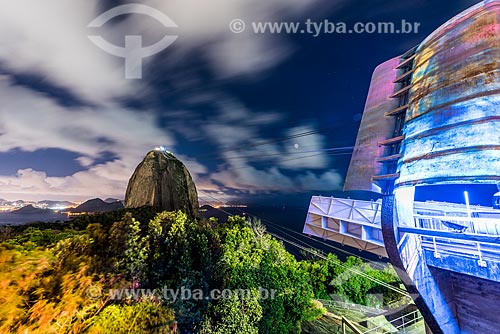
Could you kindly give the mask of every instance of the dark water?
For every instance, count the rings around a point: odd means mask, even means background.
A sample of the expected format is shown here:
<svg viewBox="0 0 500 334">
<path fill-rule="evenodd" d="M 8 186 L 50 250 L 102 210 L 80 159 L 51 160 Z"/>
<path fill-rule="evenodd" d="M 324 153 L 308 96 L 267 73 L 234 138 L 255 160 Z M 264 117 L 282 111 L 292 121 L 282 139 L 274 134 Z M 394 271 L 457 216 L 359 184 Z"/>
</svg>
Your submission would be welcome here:
<svg viewBox="0 0 500 334">
<path fill-rule="evenodd" d="M 48 222 L 65 221 L 69 219 L 66 215 L 57 213 L 32 214 L 3 213 L 0 213 L 0 225 L 21 225 L 33 222 Z"/>
</svg>

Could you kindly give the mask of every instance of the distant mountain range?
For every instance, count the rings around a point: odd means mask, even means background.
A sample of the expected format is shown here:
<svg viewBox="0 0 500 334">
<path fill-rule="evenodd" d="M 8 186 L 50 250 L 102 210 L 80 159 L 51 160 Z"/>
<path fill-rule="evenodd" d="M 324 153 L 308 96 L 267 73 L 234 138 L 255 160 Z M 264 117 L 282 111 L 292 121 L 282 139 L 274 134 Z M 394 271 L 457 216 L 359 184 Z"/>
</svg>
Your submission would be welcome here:
<svg viewBox="0 0 500 334">
<path fill-rule="evenodd" d="M 25 201 L 12 201 L 0 200 L 0 205 L 8 206 L 12 206 L 12 211 L 0 212 L 0 225 L 18 225 L 30 222 L 42 222 L 65 221 L 69 219 L 67 212 L 74 213 L 95 213 L 113 211 L 124 208 L 122 201 L 115 199 L 109 198 L 104 201 L 102 199 L 96 198 L 87 201 L 76 207 L 75 204 L 67 201 L 41 201 L 36 203 Z M 69 205 L 73 207 L 68 208 Z"/>
<path fill-rule="evenodd" d="M 56 213 L 55 211 L 48 209 L 37 208 L 32 205 L 28 205 L 21 208 L 8 212 L 0 212 L 0 225 L 20 225 L 31 222 L 46 222 L 63 221 L 67 220 L 68 216 L 64 214 L 60 213 Z"/>
<path fill-rule="evenodd" d="M 39 214 L 43 215 L 44 214 L 52 214 L 53 212 L 52 210 L 46 209 L 37 208 L 32 205 L 28 205 L 18 209 L 11 212 L 14 214 L 29 214 L 27 215 Z"/>
<path fill-rule="evenodd" d="M 100 211 L 95 211 L 96 212 L 111 211 L 108 209 L 117 210 L 113 208 L 124 208 L 121 200 L 113 198 L 108 198 L 103 201 L 102 199 L 92 199 L 85 202 L 78 206 L 77 204 L 69 201 L 64 201 L 44 200 L 36 202 L 30 201 L 19 200 L 11 201 L 3 199 L 0 199 L 0 206 L 9 206 L 13 208 L 23 208 L 27 207 L 27 209 L 22 211 L 14 210 L 15 211 L 21 213 L 24 211 L 29 211 L 29 208 L 37 209 L 37 208 L 41 210 L 48 209 L 66 211 L 63 209 L 70 208 L 74 209 L 81 208 L 81 209 L 94 208 Z M 93 212 L 93 211 L 84 211 L 87 212 Z M 79 212 L 78 210 L 73 212 Z M 68 210 L 72 212 L 74 211 Z"/>
<path fill-rule="evenodd" d="M 9 201 L 4 199 L 0 199 L 0 205 L 3 206 L 22 207 L 30 205 L 43 207 L 50 208 L 60 208 L 73 207 L 77 204 L 67 201 L 62 201 L 44 200 L 36 202 L 32 201 L 17 200 L 13 201 Z"/>
<path fill-rule="evenodd" d="M 93 212 L 105 212 L 118 210 L 124 208 L 123 204 L 120 200 L 112 199 L 107 199 L 104 201 L 98 198 L 96 198 L 87 201 L 80 205 L 75 208 L 72 208 L 66 211 L 76 213 Z"/>
<path fill-rule="evenodd" d="M 42 215 L 59 211 L 63 212 L 80 213 L 105 212 L 118 210 L 124 207 L 121 200 L 113 198 L 108 198 L 104 200 L 97 198 L 87 201 L 77 206 L 77 204 L 67 201 L 61 201 L 45 200 L 37 202 L 19 200 L 11 201 L 0 199 L 0 206 L 9 207 L 13 210 L 9 212 L 16 215 Z"/>
</svg>

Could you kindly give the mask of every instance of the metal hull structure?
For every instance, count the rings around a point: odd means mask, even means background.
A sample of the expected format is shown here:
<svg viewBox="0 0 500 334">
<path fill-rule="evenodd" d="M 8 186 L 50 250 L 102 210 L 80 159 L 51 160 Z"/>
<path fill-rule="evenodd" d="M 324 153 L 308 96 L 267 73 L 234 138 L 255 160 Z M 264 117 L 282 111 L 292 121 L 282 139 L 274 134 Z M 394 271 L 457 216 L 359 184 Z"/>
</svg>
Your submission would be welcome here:
<svg viewBox="0 0 500 334">
<path fill-rule="evenodd" d="M 414 202 L 412 217 L 413 224 L 399 225 L 383 223 L 384 219 L 397 216 L 392 209 L 396 207 L 395 203 L 388 203 L 394 196 L 384 198 L 384 202 L 364 201 L 340 198 L 314 196 L 311 201 L 304 227 L 303 233 L 360 249 L 384 257 L 389 257 L 408 289 L 433 333 L 494 333 L 499 317 L 496 306 L 500 305 L 500 210 L 478 206 L 470 206 L 439 202 Z"/>
<path fill-rule="evenodd" d="M 500 178 L 500 0 L 487 0 L 479 3 L 448 21 L 414 49 L 379 66 L 374 73 L 354 152 L 346 179 L 344 190 L 368 190 L 382 194 L 383 202 L 376 202 L 313 197 L 303 232 L 368 251 L 390 259 L 424 317 L 431 333 L 462 334 L 497 333 L 500 315 L 497 310 L 500 305 L 500 210 L 443 203 L 440 194 L 436 194 L 436 202 L 415 203 L 415 187 L 433 185 L 466 184 L 498 184 Z"/>
</svg>

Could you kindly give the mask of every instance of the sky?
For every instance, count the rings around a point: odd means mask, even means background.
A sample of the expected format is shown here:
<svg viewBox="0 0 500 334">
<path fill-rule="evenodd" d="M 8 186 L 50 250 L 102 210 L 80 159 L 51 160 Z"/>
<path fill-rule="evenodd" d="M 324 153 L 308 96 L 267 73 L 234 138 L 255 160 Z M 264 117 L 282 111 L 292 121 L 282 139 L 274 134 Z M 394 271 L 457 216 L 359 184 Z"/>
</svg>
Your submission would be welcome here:
<svg viewBox="0 0 500 334">
<path fill-rule="evenodd" d="M 477 2 L 462 0 L 450 2 L 425 0 L 406 2 L 395 0 L 206 0 L 140 1 L 169 17 L 176 25 L 166 27 L 154 17 L 138 14 L 123 15 L 110 20 L 98 28 L 87 26 L 100 14 L 131 1 L 64 0 L 0 0 L 0 193 L 0 198 L 11 200 L 61 200 L 82 201 L 94 197 L 123 199 L 128 180 L 147 152 L 158 146 L 164 146 L 186 164 L 194 179 L 202 200 L 216 198 L 226 201 L 266 201 L 287 196 L 307 200 L 311 194 L 329 195 L 341 191 L 359 125 L 372 73 L 377 65 L 410 49 L 447 20 Z M 404 34 L 291 34 L 253 33 L 251 22 L 305 22 L 309 19 L 315 22 L 394 22 L 398 24 L 403 20 L 420 23 L 418 33 Z M 144 46 L 152 45 L 167 35 L 177 37 L 173 43 L 162 51 L 142 60 L 142 79 L 126 79 L 124 59 L 103 51 L 89 39 L 88 35 L 99 35 L 112 44 L 124 46 L 126 35 L 140 35 Z M 230 31 L 230 23 L 236 19 L 244 20 L 247 29 L 239 34 Z"/>
</svg>

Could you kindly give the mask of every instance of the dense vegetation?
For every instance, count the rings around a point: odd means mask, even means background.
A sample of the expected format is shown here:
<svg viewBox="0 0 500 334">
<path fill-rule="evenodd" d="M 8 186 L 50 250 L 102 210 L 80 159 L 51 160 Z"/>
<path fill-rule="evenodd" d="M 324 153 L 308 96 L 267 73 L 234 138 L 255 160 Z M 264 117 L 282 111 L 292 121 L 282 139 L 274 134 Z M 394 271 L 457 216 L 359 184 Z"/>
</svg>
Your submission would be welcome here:
<svg viewBox="0 0 500 334">
<path fill-rule="evenodd" d="M 342 264 L 335 256 L 329 255 L 327 260 L 298 261 L 257 222 L 250 223 L 239 217 L 231 217 L 227 223 L 219 223 L 214 219 L 206 221 L 192 221 L 180 212 L 156 212 L 147 208 L 82 217 L 65 224 L 44 224 L 0 228 L 0 285 L 2 292 L 0 299 L 0 333 L 174 333 L 226 334 L 235 333 L 300 333 L 300 323 L 320 317 L 325 310 L 313 303 L 313 298 L 330 299 L 332 294 L 340 295 L 354 302 L 366 304 L 370 293 L 384 292 L 384 302 L 391 302 L 396 298 L 367 279 L 349 275 L 338 284 L 330 284 L 333 280 L 341 278 L 349 267 L 361 268 L 366 265 L 353 258 Z M 397 284 L 396 276 L 389 270 L 377 271 L 368 267 L 366 272 L 386 282 Z M 236 293 L 225 295 L 212 295 L 213 291 L 232 291 Z"/>
</svg>

